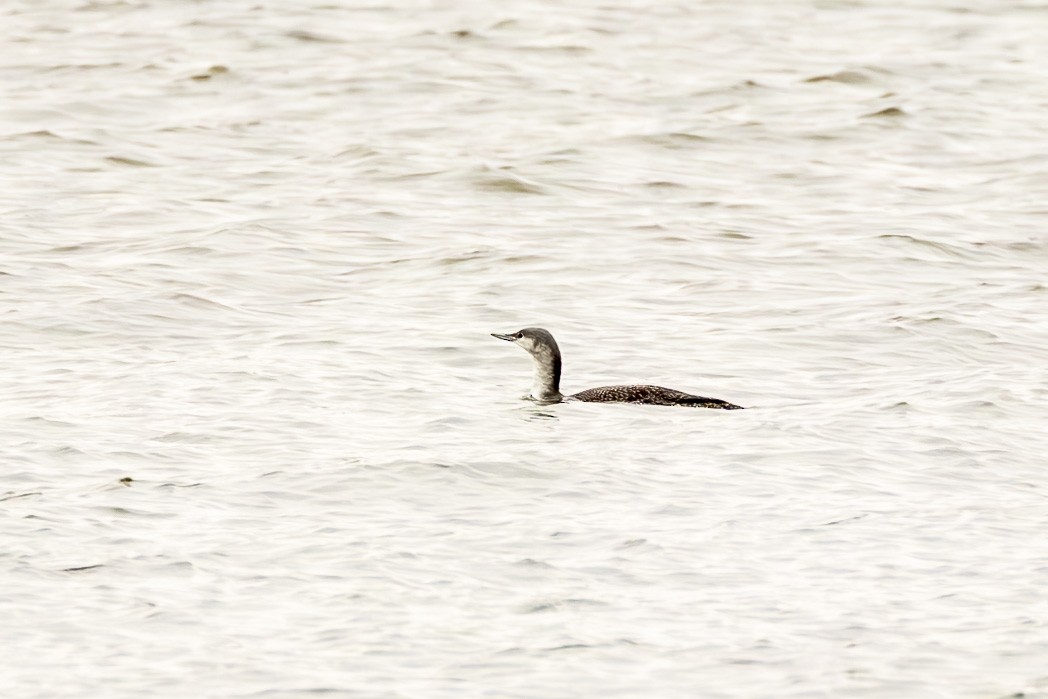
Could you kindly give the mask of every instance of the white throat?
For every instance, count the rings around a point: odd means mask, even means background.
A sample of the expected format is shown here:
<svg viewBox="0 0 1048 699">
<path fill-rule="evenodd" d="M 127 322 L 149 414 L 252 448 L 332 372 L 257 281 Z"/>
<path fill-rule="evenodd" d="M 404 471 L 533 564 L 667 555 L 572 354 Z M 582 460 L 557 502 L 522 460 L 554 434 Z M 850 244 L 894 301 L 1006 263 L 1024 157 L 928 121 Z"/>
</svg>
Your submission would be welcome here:
<svg viewBox="0 0 1048 699">
<path fill-rule="evenodd" d="M 556 386 L 558 382 L 554 366 L 554 356 L 549 350 L 543 347 L 530 350 L 535 364 L 534 370 L 533 383 L 530 395 L 533 399 L 541 401 L 558 401 L 562 396 Z"/>
</svg>

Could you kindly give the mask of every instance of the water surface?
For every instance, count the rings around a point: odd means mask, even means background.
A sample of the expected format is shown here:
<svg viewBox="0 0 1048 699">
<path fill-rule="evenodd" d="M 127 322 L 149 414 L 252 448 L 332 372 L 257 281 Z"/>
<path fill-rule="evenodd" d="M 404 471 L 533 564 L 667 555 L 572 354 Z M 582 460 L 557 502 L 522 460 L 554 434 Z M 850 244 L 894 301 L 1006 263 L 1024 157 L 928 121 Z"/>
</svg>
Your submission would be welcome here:
<svg viewBox="0 0 1048 699">
<path fill-rule="evenodd" d="M 0 308 L 1 388 L 0 571 L 4 695 L 23 697 L 625 697 L 1048 697 L 1046 386 L 1047 341 L 1048 13 L 1036 3 L 710 2 L 294 3 L 19 2 L 0 11 L 9 42 L 0 60 Z M 647 381 L 750 406 L 731 412 L 583 404 L 538 406 L 519 399 L 531 383 L 528 356 L 487 335 L 535 324 L 551 329 L 565 354 L 564 389 Z"/>
</svg>

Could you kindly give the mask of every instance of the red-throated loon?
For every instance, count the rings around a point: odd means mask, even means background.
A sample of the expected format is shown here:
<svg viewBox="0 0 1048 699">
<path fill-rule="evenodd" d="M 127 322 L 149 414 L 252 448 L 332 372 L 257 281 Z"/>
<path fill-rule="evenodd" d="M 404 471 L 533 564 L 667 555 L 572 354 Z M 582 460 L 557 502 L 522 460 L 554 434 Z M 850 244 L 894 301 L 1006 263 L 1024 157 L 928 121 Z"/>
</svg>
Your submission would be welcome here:
<svg viewBox="0 0 1048 699">
<path fill-rule="evenodd" d="M 517 344 L 530 353 L 535 362 L 534 382 L 530 397 L 543 403 L 554 403 L 569 400 L 589 402 L 618 402 L 660 405 L 674 405 L 731 410 L 743 408 L 720 399 L 702 397 L 663 387 L 648 385 L 631 385 L 609 386 L 590 389 L 567 396 L 562 395 L 559 389 L 562 362 L 559 348 L 554 338 L 547 330 L 540 328 L 526 328 L 514 333 L 505 334 L 491 333 L 494 337 Z"/>
</svg>

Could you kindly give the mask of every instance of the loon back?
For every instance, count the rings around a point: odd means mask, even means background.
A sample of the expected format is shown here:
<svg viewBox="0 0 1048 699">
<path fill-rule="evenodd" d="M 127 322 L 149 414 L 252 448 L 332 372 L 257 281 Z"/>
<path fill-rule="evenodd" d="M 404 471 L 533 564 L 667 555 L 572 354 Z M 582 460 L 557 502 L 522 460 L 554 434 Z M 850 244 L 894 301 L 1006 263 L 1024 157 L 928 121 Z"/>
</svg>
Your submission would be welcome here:
<svg viewBox="0 0 1048 699">
<path fill-rule="evenodd" d="M 656 405 L 682 406 L 732 410 L 744 408 L 720 399 L 698 396 L 663 387 L 650 385 L 620 385 L 588 389 L 572 395 L 568 399 L 589 402 L 623 402 Z"/>
<path fill-rule="evenodd" d="M 512 342 L 520 346 L 531 354 L 535 364 L 534 383 L 529 397 L 535 400 L 551 403 L 566 400 L 575 400 L 585 402 L 618 402 L 657 405 L 669 405 L 734 410 L 743 407 L 719 399 L 702 397 L 663 387 L 648 385 L 628 385 L 593 388 L 566 397 L 561 394 L 559 386 L 562 364 L 559 348 L 551 333 L 541 328 L 526 328 L 514 333 L 492 333 L 493 337 Z"/>
</svg>

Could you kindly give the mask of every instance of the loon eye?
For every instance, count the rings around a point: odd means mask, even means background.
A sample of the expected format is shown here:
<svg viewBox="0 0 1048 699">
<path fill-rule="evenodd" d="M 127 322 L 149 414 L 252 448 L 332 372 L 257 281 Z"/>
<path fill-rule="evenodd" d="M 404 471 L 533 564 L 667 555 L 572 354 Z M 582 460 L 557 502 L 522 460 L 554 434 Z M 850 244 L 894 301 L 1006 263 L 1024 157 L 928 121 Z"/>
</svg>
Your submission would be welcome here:
<svg viewBox="0 0 1048 699">
<path fill-rule="evenodd" d="M 519 332 L 514 335 L 515 339 L 522 339 L 523 335 L 523 333 L 521 332 Z"/>
</svg>

